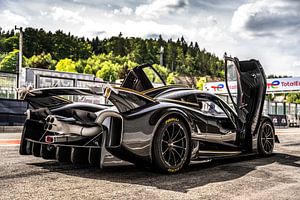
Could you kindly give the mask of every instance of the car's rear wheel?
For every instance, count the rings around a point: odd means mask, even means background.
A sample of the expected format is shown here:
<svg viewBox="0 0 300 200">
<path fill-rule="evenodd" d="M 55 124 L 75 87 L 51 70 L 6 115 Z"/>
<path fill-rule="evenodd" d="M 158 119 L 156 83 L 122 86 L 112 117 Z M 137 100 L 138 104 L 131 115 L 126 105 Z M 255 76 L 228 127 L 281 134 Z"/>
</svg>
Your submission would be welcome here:
<svg viewBox="0 0 300 200">
<path fill-rule="evenodd" d="M 269 121 L 266 121 L 262 123 L 258 137 L 258 151 L 260 155 L 264 156 L 268 156 L 272 154 L 273 152 L 275 141 L 275 134 L 274 129 L 272 125 Z"/>
<path fill-rule="evenodd" d="M 173 118 L 168 118 L 164 119 L 157 130 L 153 139 L 153 163 L 155 168 L 162 172 L 174 173 L 179 171 L 185 167 L 189 163 L 190 159 L 190 136 L 186 127 L 184 123 L 177 118 L 171 117 Z"/>
</svg>

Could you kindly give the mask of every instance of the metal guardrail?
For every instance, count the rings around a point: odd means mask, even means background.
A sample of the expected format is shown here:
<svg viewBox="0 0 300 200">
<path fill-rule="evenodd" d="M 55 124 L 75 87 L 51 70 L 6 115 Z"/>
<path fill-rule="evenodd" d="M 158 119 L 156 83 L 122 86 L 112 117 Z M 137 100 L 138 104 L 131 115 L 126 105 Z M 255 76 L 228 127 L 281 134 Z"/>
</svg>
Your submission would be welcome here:
<svg viewBox="0 0 300 200">
<path fill-rule="evenodd" d="M 23 125 L 24 122 L 26 117 L 25 113 L 29 106 L 27 102 L 25 101 L 13 99 L 4 99 L 0 98 L 0 126 L 16 126 Z"/>
</svg>

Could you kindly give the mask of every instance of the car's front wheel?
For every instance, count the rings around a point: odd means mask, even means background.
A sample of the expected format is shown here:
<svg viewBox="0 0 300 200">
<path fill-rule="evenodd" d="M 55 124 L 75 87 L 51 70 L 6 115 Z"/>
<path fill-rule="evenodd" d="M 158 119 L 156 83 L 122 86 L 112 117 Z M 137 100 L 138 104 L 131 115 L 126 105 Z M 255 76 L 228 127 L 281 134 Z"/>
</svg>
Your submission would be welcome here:
<svg viewBox="0 0 300 200">
<path fill-rule="evenodd" d="M 181 120 L 177 118 L 172 117 L 164 119 L 157 130 L 153 139 L 153 163 L 156 169 L 163 172 L 172 173 L 178 172 L 182 169 L 189 163 L 190 159 L 190 136 L 187 129 L 185 125 Z"/>
<path fill-rule="evenodd" d="M 273 152 L 275 141 L 275 134 L 274 129 L 272 125 L 269 121 L 266 121 L 262 123 L 259 133 L 258 138 L 258 151 L 260 155 L 265 156 L 271 155 Z"/>
</svg>

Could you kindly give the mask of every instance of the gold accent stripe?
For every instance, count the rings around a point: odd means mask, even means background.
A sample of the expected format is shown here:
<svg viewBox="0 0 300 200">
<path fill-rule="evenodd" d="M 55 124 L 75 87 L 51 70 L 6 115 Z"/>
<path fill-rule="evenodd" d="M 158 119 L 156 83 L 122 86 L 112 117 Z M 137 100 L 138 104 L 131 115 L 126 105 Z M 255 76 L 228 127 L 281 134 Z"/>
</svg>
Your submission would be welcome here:
<svg viewBox="0 0 300 200">
<path fill-rule="evenodd" d="M 188 85 L 180 84 L 173 84 L 171 85 L 167 85 L 154 88 L 151 88 L 144 91 L 142 92 L 144 93 L 153 92 L 151 91 L 159 90 L 165 88 L 173 88 L 177 87 L 188 88 Z"/>
<path fill-rule="evenodd" d="M 110 98 L 109 97 L 111 93 L 111 89 L 110 88 L 106 88 L 103 96 L 106 98 Z"/>
<path fill-rule="evenodd" d="M 140 92 L 127 88 L 115 86 L 113 86 L 113 88 L 121 91 L 125 91 L 131 93 L 141 96 L 153 102 L 157 102 L 156 100 L 146 95 L 141 92 Z"/>
</svg>

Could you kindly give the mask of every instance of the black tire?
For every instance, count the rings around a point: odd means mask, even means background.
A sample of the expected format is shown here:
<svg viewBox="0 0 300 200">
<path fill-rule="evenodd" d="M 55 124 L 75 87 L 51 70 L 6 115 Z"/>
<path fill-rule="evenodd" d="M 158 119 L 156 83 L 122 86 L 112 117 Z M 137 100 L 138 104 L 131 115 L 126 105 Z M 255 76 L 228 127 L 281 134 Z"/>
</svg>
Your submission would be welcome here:
<svg viewBox="0 0 300 200">
<path fill-rule="evenodd" d="M 181 170 L 189 164 L 190 160 L 190 136 L 187 129 L 184 124 L 179 118 L 173 117 L 168 117 L 162 121 L 157 130 L 154 136 L 153 141 L 152 150 L 153 154 L 152 158 L 153 162 L 155 168 L 161 172 L 168 173 L 175 173 Z"/>
<path fill-rule="evenodd" d="M 22 132 L 20 144 L 19 151 L 20 155 L 30 155 L 31 153 L 31 149 L 29 151 L 28 148 L 31 148 L 32 148 L 30 142 L 29 142 L 25 139 L 26 137 L 26 124 L 25 124 L 23 129 Z"/>
<path fill-rule="evenodd" d="M 264 121 L 261 126 L 260 129 L 258 137 L 258 153 L 262 156 L 270 156 L 273 152 L 275 141 L 275 134 L 274 129 L 272 125 L 269 121 Z"/>
</svg>

